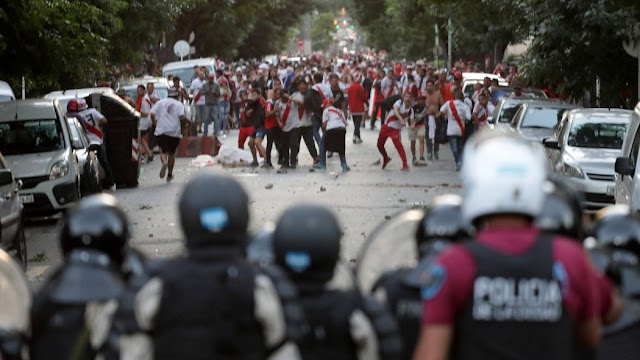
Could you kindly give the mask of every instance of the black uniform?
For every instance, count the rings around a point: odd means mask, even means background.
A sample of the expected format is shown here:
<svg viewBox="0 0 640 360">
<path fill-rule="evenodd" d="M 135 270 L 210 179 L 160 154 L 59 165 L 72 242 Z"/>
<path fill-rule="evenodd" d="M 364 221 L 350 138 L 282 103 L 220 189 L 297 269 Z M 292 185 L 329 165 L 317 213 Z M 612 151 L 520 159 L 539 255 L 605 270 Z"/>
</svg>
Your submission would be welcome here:
<svg viewBox="0 0 640 360">
<path fill-rule="evenodd" d="M 356 289 L 328 289 L 327 284 L 334 275 L 334 269 L 337 263 L 340 246 L 340 229 L 334 216 L 327 210 L 318 206 L 300 205 L 289 208 L 284 212 L 275 229 L 273 244 L 276 263 L 282 266 L 291 278 L 298 290 L 309 328 L 309 334 L 301 344 L 300 349 L 304 359 L 387 359 L 400 358 L 402 349 L 396 323 L 384 307 L 370 298 L 363 297 Z M 373 333 L 369 332 L 369 328 L 374 329 Z"/>
<path fill-rule="evenodd" d="M 101 194 L 83 199 L 66 217 L 62 227 L 61 244 L 62 250 L 66 257 L 65 262 L 47 282 L 34 298 L 32 313 L 31 359 L 94 359 L 96 355 L 105 352 L 108 341 L 108 332 L 100 336 L 94 333 L 97 324 L 110 322 L 111 313 L 108 309 L 115 309 L 125 287 L 124 276 L 120 270 L 125 252 L 124 248 L 129 236 L 126 216 L 117 206 L 117 201 L 111 195 Z"/>
</svg>

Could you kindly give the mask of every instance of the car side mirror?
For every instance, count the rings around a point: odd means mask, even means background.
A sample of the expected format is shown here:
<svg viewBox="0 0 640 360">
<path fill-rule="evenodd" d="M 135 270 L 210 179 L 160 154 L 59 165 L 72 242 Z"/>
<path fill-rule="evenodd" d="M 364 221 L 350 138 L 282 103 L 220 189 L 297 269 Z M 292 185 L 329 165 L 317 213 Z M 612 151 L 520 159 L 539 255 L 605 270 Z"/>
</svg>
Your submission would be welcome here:
<svg viewBox="0 0 640 360">
<path fill-rule="evenodd" d="M 635 170 L 635 165 L 630 157 L 620 157 L 616 159 L 615 166 L 615 172 L 622 175 L 634 176 Z"/>
<path fill-rule="evenodd" d="M 559 150 L 562 148 L 557 140 L 549 139 L 544 139 L 542 142 L 545 148 Z"/>
<path fill-rule="evenodd" d="M 0 170 L 0 186 L 3 186 L 12 184 L 14 180 L 11 171 L 7 169 L 4 169 Z"/>
</svg>

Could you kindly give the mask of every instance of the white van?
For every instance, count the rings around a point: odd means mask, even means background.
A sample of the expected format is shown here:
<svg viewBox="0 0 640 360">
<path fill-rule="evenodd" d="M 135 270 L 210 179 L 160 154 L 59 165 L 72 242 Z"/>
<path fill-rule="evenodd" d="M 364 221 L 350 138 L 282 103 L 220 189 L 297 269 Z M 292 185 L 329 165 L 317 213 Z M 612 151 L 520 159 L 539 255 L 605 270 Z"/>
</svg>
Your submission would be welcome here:
<svg viewBox="0 0 640 360">
<path fill-rule="evenodd" d="M 640 101 L 635 108 L 623 143 L 621 156 L 616 159 L 615 166 L 616 177 L 615 184 L 615 203 L 629 205 L 633 213 L 638 213 L 640 209 L 640 159 L 639 155 L 640 145 Z"/>
<path fill-rule="evenodd" d="M 215 74 L 216 66 L 216 62 L 214 58 L 202 58 L 196 59 L 168 63 L 163 66 L 163 77 L 166 78 L 170 75 L 178 76 L 184 84 L 188 92 L 194 75 L 193 67 L 197 65 L 201 67 L 206 66 L 209 72 Z"/>
<path fill-rule="evenodd" d="M 19 193 L 26 214 L 39 216 L 50 215 L 66 208 L 80 198 L 80 173 L 65 113 L 58 100 L 40 99 L 28 99 L 11 102 L 0 103 L 0 150 L 9 164 L 15 178 L 22 181 L 23 185 Z"/>
<path fill-rule="evenodd" d="M 12 89 L 8 83 L 4 81 L 0 81 L 0 102 L 12 101 L 16 100 L 15 94 L 14 93 Z"/>
</svg>

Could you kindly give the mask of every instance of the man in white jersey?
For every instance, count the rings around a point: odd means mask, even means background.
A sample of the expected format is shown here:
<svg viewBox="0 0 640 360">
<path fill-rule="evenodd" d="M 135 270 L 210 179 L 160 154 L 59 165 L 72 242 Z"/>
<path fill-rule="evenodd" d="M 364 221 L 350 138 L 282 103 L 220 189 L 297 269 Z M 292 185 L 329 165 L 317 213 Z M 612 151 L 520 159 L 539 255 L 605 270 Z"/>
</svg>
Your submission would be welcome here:
<svg viewBox="0 0 640 360">
<path fill-rule="evenodd" d="M 182 122 L 189 122 L 185 115 L 184 105 L 175 99 L 171 98 L 166 98 L 157 102 L 151 109 L 151 116 L 153 121 L 156 125 L 155 134 L 158 140 L 158 144 L 162 152 L 161 157 L 162 165 L 160 173 L 160 178 L 164 178 L 168 168 L 167 183 L 173 179 L 173 170 L 175 162 L 175 152 L 180 142 L 181 134 L 181 126 Z"/>
<path fill-rule="evenodd" d="M 79 113 L 83 119 L 83 124 L 90 142 L 90 145 L 87 151 L 95 151 L 98 159 L 105 173 L 105 181 L 113 192 L 116 188 L 113 177 L 111 168 L 107 158 L 103 143 L 103 137 L 102 127 L 107 123 L 107 119 L 100 112 L 93 108 L 88 108 L 87 104 L 84 98 L 78 99 Z"/>
<path fill-rule="evenodd" d="M 205 97 L 201 94 L 201 90 L 205 82 L 205 73 L 202 71 L 198 71 L 197 76 L 191 83 L 189 91 L 193 98 L 193 103 L 195 104 L 196 114 L 196 121 L 198 132 L 202 132 L 202 127 L 205 115 Z"/>
<path fill-rule="evenodd" d="M 380 131 L 377 144 L 378 149 L 383 157 L 382 169 L 385 169 L 391 159 L 388 155 L 385 149 L 386 139 L 391 138 L 392 141 L 402 160 L 403 166 L 401 171 L 408 171 L 409 167 L 407 161 L 406 154 L 401 141 L 400 132 L 401 128 L 405 126 L 413 117 L 412 102 L 411 93 L 405 93 L 402 99 L 397 101 L 394 105 L 392 111 L 390 111 Z"/>
</svg>

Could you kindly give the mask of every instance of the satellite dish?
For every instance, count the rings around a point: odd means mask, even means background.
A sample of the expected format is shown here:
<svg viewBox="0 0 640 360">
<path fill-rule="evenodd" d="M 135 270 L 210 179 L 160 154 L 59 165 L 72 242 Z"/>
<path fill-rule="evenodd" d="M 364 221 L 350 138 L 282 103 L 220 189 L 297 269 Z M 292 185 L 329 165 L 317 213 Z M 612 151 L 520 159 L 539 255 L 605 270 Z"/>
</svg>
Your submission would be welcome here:
<svg viewBox="0 0 640 360">
<path fill-rule="evenodd" d="M 195 39 L 195 33 L 192 31 L 189 36 L 189 41 L 188 39 L 189 44 L 193 43 L 193 42 Z"/>
<path fill-rule="evenodd" d="M 183 57 L 188 55 L 189 53 L 190 48 L 189 43 L 183 40 L 180 40 L 175 43 L 173 48 L 174 50 L 175 55 L 180 57 L 182 59 Z"/>
</svg>

